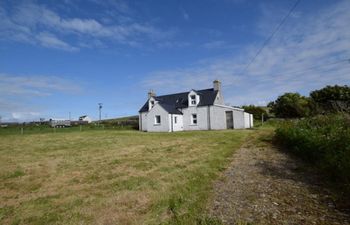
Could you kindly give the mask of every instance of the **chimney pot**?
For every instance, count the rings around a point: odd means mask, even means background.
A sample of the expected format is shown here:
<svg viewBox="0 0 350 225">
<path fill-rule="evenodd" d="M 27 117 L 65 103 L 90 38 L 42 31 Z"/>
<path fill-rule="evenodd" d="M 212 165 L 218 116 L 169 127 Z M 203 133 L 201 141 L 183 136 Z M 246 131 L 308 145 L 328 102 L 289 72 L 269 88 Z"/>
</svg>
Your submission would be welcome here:
<svg viewBox="0 0 350 225">
<path fill-rule="evenodd" d="M 213 87 L 215 91 L 221 91 L 221 82 L 220 81 L 216 79 L 216 80 L 213 81 Z"/>
<path fill-rule="evenodd" d="M 148 93 L 148 99 L 152 97 L 155 97 L 156 96 L 155 92 L 151 89 Z"/>
</svg>

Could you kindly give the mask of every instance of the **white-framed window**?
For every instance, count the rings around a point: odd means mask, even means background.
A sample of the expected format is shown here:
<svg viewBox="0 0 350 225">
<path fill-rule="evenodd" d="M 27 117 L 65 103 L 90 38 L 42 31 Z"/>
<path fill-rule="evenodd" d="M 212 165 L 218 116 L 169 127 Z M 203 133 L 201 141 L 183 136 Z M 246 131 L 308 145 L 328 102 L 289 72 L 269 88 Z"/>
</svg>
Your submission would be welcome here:
<svg viewBox="0 0 350 225">
<path fill-rule="evenodd" d="M 197 125 L 197 114 L 192 114 L 191 119 L 191 124 L 193 125 Z"/>
<path fill-rule="evenodd" d="M 151 108 L 153 108 L 155 102 L 152 100 L 151 102 L 150 100 Z"/>
<path fill-rule="evenodd" d="M 155 118 L 154 124 L 159 125 L 157 124 L 161 124 L 161 119 L 160 115 L 156 115 Z"/>
<path fill-rule="evenodd" d="M 192 105 L 196 105 L 197 101 L 196 103 L 196 95 L 192 95 L 190 96 L 191 104 Z"/>
<path fill-rule="evenodd" d="M 177 116 L 175 116 L 174 119 L 174 124 L 177 124 Z"/>
</svg>

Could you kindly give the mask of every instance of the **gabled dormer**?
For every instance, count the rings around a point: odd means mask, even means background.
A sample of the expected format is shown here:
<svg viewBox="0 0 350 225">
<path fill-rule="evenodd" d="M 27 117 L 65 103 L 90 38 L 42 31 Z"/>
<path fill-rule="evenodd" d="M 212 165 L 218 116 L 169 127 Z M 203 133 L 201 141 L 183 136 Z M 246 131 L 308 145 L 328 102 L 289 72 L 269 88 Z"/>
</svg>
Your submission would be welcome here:
<svg viewBox="0 0 350 225">
<path fill-rule="evenodd" d="M 150 97 L 148 101 L 148 104 L 149 108 L 148 106 L 149 112 L 155 105 L 155 104 L 159 103 L 158 102 L 154 97 Z"/>
<path fill-rule="evenodd" d="M 191 90 L 188 95 L 188 104 L 189 108 L 191 106 L 196 106 L 198 105 L 200 101 L 200 96 L 195 92 L 197 91 Z"/>
<path fill-rule="evenodd" d="M 151 89 L 148 93 L 148 111 L 150 111 L 154 106 L 154 105 L 158 103 L 158 101 L 156 101 L 155 97 L 156 95 L 154 91 L 152 90 Z"/>
</svg>

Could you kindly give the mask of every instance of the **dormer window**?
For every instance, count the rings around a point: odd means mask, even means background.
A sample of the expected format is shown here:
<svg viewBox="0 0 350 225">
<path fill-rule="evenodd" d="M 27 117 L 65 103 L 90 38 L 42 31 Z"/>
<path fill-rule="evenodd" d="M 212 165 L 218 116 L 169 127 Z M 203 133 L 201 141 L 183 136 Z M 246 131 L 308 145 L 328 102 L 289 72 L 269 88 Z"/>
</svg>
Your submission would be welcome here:
<svg viewBox="0 0 350 225">
<path fill-rule="evenodd" d="M 200 96 L 193 90 L 189 92 L 188 97 L 188 106 L 197 106 L 200 102 Z"/>
<path fill-rule="evenodd" d="M 149 111 L 159 102 L 154 99 L 156 98 L 151 97 L 148 102 Z"/>
<path fill-rule="evenodd" d="M 196 105 L 197 103 L 196 99 L 196 95 L 191 95 L 190 97 L 191 101 L 191 105 Z"/>
</svg>

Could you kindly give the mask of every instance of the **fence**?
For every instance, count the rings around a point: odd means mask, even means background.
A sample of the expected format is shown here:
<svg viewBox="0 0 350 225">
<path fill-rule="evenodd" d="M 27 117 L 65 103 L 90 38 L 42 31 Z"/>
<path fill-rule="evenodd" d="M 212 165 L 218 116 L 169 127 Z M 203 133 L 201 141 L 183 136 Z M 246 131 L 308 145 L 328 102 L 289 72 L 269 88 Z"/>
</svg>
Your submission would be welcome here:
<svg viewBox="0 0 350 225">
<path fill-rule="evenodd" d="M 99 125 L 95 124 L 75 125 L 77 126 L 65 127 L 61 128 L 51 127 L 47 125 L 19 125 L 14 126 L 0 127 L 0 135 L 15 134 L 25 135 L 28 134 L 38 134 L 55 133 L 78 132 L 90 131 L 109 130 L 134 130 L 138 129 L 138 123 L 133 122 L 133 123 L 122 121 L 124 122 L 116 123 L 101 124 Z"/>
</svg>

